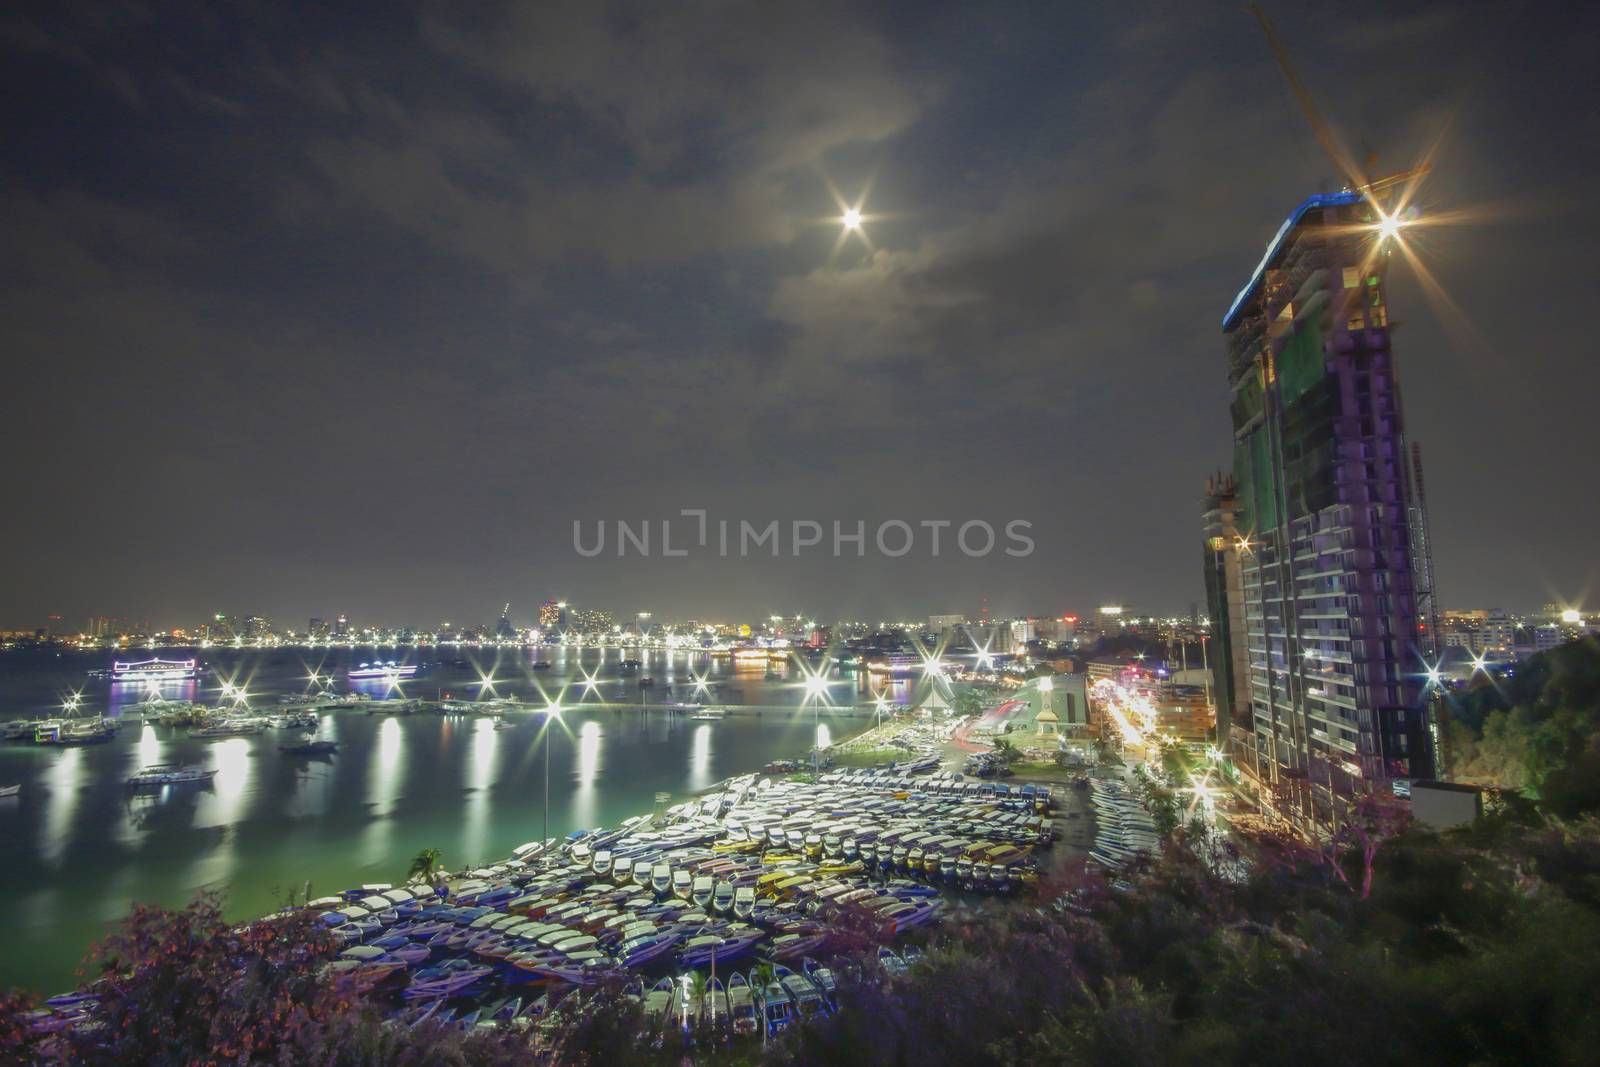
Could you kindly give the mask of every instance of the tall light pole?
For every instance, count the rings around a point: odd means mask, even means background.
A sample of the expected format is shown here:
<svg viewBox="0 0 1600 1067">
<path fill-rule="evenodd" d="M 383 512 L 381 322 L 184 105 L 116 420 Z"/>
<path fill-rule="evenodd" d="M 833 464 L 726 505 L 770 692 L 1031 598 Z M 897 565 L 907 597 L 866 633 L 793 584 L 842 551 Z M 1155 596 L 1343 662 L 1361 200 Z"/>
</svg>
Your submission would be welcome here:
<svg viewBox="0 0 1600 1067">
<path fill-rule="evenodd" d="M 820 772 L 820 706 L 827 693 L 827 680 L 826 675 L 829 665 L 826 658 L 821 669 L 817 674 L 806 671 L 805 684 L 806 698 L 812 702 L 814 711 L 813 757 L 813 775 Z"/>
<path fill-rule="evenodd" d="M 545 754 L 544 780 L 543 827 L 543 841 L 547 847 L 541 852 L 541 858 L 548 859 L 549 825 L 550 753 L 551 739 L 549 735 L 552 722 L 562 711 L 559 696 L 556 700 L 548 702 L 543 711 L 545 718 L 543 733 Z"/>
<path fill-rule="evenodd" d="M 544 745 L 545 751 L 543 817 L 543 828 L 541 841 L 545 844 L 541 855 L 548 851 L 549 836 L 548 829 L 549 801 L 550 767 L 550 739 L 548 735 L 550 724 L 550 717 L 547 710 L 546 716 Z"/>
</svg>

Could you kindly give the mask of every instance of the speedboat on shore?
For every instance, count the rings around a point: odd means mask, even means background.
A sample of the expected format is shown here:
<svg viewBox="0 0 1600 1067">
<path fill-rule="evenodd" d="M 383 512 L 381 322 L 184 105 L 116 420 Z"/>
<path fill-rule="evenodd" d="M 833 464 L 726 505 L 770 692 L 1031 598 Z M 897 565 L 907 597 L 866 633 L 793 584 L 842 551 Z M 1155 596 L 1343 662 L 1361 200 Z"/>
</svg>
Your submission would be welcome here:
<svg viewBox="0 0 1600 1067">
<path fill-rule="evenodd" d="M 756 1033 L 759 1027 L 755 1002 L 750 985 L 744 975 L 736 972 L 729 980 L 727 990 L 732 1030 L 735 1035 L 751 1035 Z"/>
</svg>

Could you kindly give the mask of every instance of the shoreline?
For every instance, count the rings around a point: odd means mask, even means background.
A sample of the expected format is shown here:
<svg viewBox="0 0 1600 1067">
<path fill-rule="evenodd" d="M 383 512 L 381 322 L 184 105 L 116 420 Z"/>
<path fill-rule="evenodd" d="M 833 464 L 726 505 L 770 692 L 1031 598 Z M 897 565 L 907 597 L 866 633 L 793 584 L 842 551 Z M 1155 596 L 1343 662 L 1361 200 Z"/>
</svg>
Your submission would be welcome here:
<svg viewBox="0 0 1600 1067">
<path fill-rule="evenodd" d="M 600 825 L 570 827 L 568 833 L 580 829 L 602 832 L 620 826 L 625 819 L 645 816 L 655 822 L 669 807 L 723 791 L 733 780 L 748 775 L 762 776 L 760 765 L 732 773 L 696 792 L 671 794 L 667 802 Z M 831 752 L 870 729 L 871 708 L 822 707 L 822 722 L 834 721 L 833 729 L 845 734 L 823 751 Z M 340 717 L 365 712 L 361 717 L 386 718 L 395 715 L 399 703 L 376 700 L 317 709 L 321 714 Z M 676 720 L 683 710 L 662 704 L 644 705 L 595 701 L 563 706 L 563 711 L 668 711 Z M 417 700 L 401 717 L 428 715 L 466 719 L 487 718 L 485 711 L 457 712 L 441 710 L 442 701 Z M 727 708 L 732 718 L 762 718 L 764 712 L 794 714 L 796 709 L 779 705 L 727 705 L 709 702 L 703 706 Z M 504 861 L 504 857 L 467 864 L 444 875 L 451 882 Z M 282 912 L 285 901 L 280 900 L 278 907 L 260 911 L 241 912 L 233 924 L 242 927 Z M 537 717 L 542 706 L 531 703 L 504 707 L 507 718 Z M 14 986 L 36 994 L 41 1000 L 80 988 L 82 982 L 64 990 L 43 986 Z M 383 867 L 403 868 L 412 852 L 403 847 L 396 850 Z M 296 706 L 264 705 L 250 710 L 257 715 L 273 715 L 296 710 Z M 209 885 L 202 887 L 208 890 L 222 889 L 225 900 L 236 888 L 231 880 L 225 886 Z M 304 880 L 291 880 L 288 897 L 297 897 Z M 110 931 L 119 920 L 108 920 L 99 927 L 97 938 Z M 361 872 L 351 870 L 349 886 L 361 884 Z M 341 879 L 317 878 L 317 884 L 345 884 Z M 786 753 L 783 758 L 800 759 L 800 753 Z M 408 883 L 396 879 L 389 883 L 399 887 Z M 304 907 L 307 901 L 303 900 L 289 907 Z M 138 898 L 129 898 L 125 903 L 131 906 Z M 563 841 L 567 834 L 559 834 L 555 840 Z M 776 780 L 784 780 L 790 776 L 781 774 Z M 181 909 L 187 902 L 170 906 Z M 370 881 L 383 882 L 381 877 Z"/>
</svg>

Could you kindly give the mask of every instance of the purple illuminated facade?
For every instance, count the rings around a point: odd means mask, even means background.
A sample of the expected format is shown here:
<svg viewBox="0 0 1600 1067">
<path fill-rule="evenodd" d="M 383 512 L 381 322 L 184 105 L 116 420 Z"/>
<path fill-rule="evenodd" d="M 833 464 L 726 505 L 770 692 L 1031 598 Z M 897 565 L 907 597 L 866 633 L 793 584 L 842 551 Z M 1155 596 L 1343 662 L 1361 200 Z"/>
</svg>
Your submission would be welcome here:
<svg viewBox="0 0 1600 1067">
<path fill-rule="evenodd" d="M 1334 830 L 1353 799 L 1399 778 L 1432 777 L 1434 743 L 1424 701 L 1426 669 L 1433 647 L 1429 578 L 1416 470 L 1407 452 L 1399 385 L 1390 339 L 1385 270 L 1388 255 L 1373 206 L 1357 193 L 1314 196 L 1291 214 L 1225 318 L 1234 449 L 1233 472 L 1210 483 L 1205 509 L 1207 582 L 1217 641 L 1214 657 L 1220 733 L 1263 805 L 1312 837 Z"/>
</svg>

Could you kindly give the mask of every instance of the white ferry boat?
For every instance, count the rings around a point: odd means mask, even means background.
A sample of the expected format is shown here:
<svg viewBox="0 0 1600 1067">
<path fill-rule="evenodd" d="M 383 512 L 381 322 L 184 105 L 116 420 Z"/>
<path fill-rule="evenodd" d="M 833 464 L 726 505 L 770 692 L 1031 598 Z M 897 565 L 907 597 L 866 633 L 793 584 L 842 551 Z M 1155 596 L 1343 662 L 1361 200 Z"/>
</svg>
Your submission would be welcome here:
<svg viewBox="0 0 1600 1067">
<path fill-rule="evenodd" d="M 138 682 L 145 683 L 156 683 L 196 679 L 199 672 L 198 661 L 192 658 L 185 660 L 168 660 L 153 658 L 145 661 L 114 661 L 108 675 L 113 684 Z M 104 671 L 94 673 L 107 675 Z"/>
<path fill-rule="evenodd" d="M 401 664 L 393 661 L 385 662 L 380 661 L 373 663 L 362 662 L 358 667 L 351 668 L 346 674 L 350 680 L 399 680 L 408 679 L 415 675 L 418 668 L 416 664 Z"/>
<path fill-rule="evenodd" d="M 162 764 L 157 764 L 142 768 L 127 779 L 127 785 L 131 788 L 148 788 L 176 784 L 210 782 L 218 772 L 214 769 L 204 769 L 196 765 L 180 767 Z"/>
</svg>

